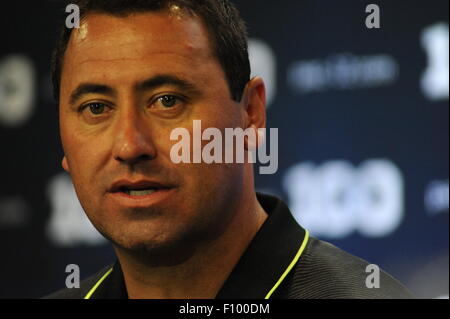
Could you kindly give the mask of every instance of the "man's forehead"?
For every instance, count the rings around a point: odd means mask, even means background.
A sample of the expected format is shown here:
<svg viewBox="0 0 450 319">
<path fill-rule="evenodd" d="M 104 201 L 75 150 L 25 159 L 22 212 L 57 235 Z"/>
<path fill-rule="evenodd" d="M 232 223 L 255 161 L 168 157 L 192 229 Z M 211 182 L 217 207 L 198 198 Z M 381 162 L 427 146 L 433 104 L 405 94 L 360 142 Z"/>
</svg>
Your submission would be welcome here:
<svg viewBox="0 0 450 319">
<path fill-rule="evenodd" d="M 76 59 L 78 63 L 85 59 L 89 60 L 96 59 L 100 60 L 131 59 L 144 57 L 148 54 L 163 52 L 199 56 L 211 55 L 211 47 L 206 29 L 200 19 L 191 15 L 174 14 L 167 11 L 159 11 L 157 12 L 135 13 L 124 16 L 117 16 L 101 13 L 89 13 L 82 21 L 79 28 L 73 30 L 68 46 L 66 54 Z"/>
</svg>

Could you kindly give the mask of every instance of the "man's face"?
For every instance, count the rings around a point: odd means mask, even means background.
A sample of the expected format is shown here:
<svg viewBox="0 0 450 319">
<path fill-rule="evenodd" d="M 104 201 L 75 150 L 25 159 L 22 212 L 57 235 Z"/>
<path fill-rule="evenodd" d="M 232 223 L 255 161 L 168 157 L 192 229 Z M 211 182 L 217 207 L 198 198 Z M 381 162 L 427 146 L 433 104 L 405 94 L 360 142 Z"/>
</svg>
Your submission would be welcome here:
<svg viewBox="0 0 450 319">
<path fill-rule="evenodd" d="M 174 164 L 170 157 L 170 149 L 177 141 L 170 141 L 170 132 L 176 128 L 187 128 L 192 134 L 193 120 L 202 120 L 202 128 L 215 127 L 221 129 L 243 127 L 243 111 L 241 105 L 232 100 L 223 70 L 213 54 L 207 32 L 200 20 L 191 16 L 161 12 L 117 17 L 104 14 L 91 14 L 86 17 L 80 28 L 73 31 L 65 56 L 61 80 L 60 109 L 60 128 L 65 157 L 62 165 L 71 174 L 79 200 L 88 216 L 97 229 L 118 246 L 131 249 L 162 249 L 197 240 L 214 237 L 223 229 L 242 190 L 243 165 Z M 144 188 L 157 190 L 134 192 Z"/>
</svg>

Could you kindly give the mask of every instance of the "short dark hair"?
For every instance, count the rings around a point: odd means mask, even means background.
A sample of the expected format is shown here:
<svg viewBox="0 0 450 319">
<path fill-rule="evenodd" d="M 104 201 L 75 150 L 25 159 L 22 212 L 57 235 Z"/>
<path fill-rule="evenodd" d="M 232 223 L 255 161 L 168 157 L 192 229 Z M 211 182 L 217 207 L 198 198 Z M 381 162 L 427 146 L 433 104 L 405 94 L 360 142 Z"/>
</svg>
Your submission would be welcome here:
<svg viewBox="0 0 450 319">
<path fill-rule="evenodd" d="M 177 5 L 182 9 L 201 18 L 206 26 L 209 36 L 213 53 L 220 63 L 224 71 L 232 99 L 239 102 L 242 98 L 243 92 L 247 83 L 250 79 L 250 65 L 248 53 L 248 43 L 247 28 L 236 7 L 228 0 L 72 0 L 71 3 L 77 5 L 80 9 L 80 18 L 82 19 L 89 13 L 93 12 L 110 14 L 116 16 L 126 16 L 132 13 L 160 11 L 168 10 L 173 5 Z M 63 61 L 72 30 L 64 24 L 52 55 L 51 67 L 53 87 L 53 92 L 56 100 L 59 101 L 60 84 Z"/>
</svg>

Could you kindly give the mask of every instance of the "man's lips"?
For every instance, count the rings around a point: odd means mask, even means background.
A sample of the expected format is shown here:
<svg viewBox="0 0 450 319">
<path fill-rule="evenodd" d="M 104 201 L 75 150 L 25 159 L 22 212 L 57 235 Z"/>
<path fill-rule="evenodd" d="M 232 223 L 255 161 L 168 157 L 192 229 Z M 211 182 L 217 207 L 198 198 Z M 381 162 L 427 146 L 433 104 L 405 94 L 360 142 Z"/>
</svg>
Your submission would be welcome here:
<svg viewBox="0 0 450 319">
<path fill-rule="evenodd" d="M 124 180 L 120 180 L 113 183 L 113 184 L 108 192 L 113 203 L 119 207 L 132 208 L 147 208 L 157 204 L 162 201 L 169 199 L 176 191 L 175 186 L 159 182 L 148 180 L 140 180 L 136 181 Z"/>
<path fill-rule="evenodd" d="M 135 181 L 125 180 L 119 180 L 114 182 L 110 188 L 108 192 L 115 193 L 126 193 L 132 191 L 139 191 L 148 190 L 152 189 L 157 191 L 160 190 L 166 190 L 174 187 L 172 185 L 164 184 L 156 181 L 146 180 L 139 180 Z"/>
</svg>

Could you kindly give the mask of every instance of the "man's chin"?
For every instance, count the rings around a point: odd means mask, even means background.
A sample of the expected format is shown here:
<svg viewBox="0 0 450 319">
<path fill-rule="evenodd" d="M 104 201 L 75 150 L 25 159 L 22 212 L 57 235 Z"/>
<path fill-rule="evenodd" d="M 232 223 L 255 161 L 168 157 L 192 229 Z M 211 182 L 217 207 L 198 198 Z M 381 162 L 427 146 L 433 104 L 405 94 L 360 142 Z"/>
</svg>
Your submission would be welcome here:
<svg viewBox="0 0 450 319">
<path fill-rule="evenodd" d="M 195 244 L 188 244 L 188 242 L 184 240 L 155 240 L 133 238 L 135 239 L 119 240 L 110 240 L 118 256 L 130 257 L 144 263 L 148 266 L 157 267 L 168 267 L 182 264 L 192 257 L 195 251 Z"/>
</svg>

